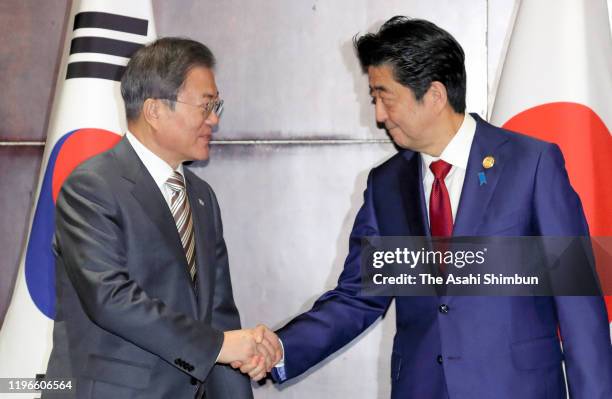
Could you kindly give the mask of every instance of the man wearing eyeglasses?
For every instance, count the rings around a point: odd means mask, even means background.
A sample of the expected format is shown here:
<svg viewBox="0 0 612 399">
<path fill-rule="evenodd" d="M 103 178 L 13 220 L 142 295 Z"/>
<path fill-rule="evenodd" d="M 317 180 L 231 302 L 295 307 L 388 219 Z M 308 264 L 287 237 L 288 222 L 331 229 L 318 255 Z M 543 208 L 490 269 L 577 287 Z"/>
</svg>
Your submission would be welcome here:
<svg viewBox="0 0 612 399">
<path fill-rule="evenodd" d="M 59 397 L 96 398 L 253 398 L 249 379 L 226 364 L 237 361 L 252 365 L 251 378 L 260 380 L 281 357 L 277 336 L 264 326 L 243 331 L 234 301 L 218 203 L 211 187 L 182 165 L 184 161 L 203 160 L 209 158 L 209 144 L 223 106 L 214 78 L 214 55 L 202 44 L 188 39 L 165 38 L 139 49 L 130 60 L 121 84 L 129 130 L 117 146 L 79 166 L 66 181 L 58 198 L 54 248 L 57 260 L 58 313 L 55 323 L 53 348 L 46 376 L 76 379 L 76 390 Z M 59 394 L 44 394 L 48 399 Z"/>
</svg>

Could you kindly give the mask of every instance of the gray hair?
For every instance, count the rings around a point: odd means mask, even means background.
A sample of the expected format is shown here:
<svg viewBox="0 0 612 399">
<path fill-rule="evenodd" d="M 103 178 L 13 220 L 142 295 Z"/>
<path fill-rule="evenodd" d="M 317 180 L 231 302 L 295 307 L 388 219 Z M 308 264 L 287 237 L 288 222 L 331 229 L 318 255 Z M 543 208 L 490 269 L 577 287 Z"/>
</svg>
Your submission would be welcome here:
<svg viewBox="0 0 612 399">
<path fill-rule="evenodd" d="M 140 115 L 144 101 L 148 98 L 155 98 L 175 100 L 179 90 L 191 68 L 198 66 L 213 68 L 215 64 L 214 56 L 208 47 L 194 40 L 184 38 L 168 37 L 159 39 L 152 43 L 137 50 L 132 56 L 121 79 L 121 92 L 125 105 L 126 116 L 128 120 L 134 120 Z M 172 108 L 174 103 L 169 103 Z"/>
</svg>

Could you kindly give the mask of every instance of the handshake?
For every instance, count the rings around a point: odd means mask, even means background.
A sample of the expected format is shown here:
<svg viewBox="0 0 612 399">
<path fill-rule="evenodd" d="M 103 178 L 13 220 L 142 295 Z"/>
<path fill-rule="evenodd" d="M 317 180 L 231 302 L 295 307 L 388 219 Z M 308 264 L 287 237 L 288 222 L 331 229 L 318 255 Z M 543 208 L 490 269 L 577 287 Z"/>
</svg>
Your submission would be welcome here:
<svg viewBox="0 0 612 399">
<path fill-rule="evenodd" d="M 235 369 L 239 368 L 242 373 L 248 374 L 253 381 L 257 381 L 263 378 L 283 357 L 282 347 L 276 334 L 264 325 L 259 325 L 252 329 L 233 330 L 224 332 L 224 341 L 217 361 L 220 363 L 229 364 Z"/>
</svg>

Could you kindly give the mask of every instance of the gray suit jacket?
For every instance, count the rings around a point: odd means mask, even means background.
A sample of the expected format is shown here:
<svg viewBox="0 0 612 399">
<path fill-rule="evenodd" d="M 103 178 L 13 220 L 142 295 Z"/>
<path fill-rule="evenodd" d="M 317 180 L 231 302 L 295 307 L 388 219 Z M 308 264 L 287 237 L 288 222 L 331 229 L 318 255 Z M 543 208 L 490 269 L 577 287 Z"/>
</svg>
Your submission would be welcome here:
<svg viewBox="0 0 612 399">
<path fill-rule="evenodd" d="M 207 398 L 253 398 L 249 379 L 227 366 L 214 364 L 223 341 L 223 331 L 240 328 L 239 314 L 234 302 L 218 203 L 211 187 L 185 168 L 187 191 L 192 211 L 196 241 L 198 292 L 196 297 L 189 277 L 186 259 L 172 215 L 160 191 L 125 137 L 116 147 L 80 165 L 65 182 L 57 201 L 55 244 L 56 260 L 57 310 L 53 347 L 46 378 L 75 378 L 77 387 L 69 395 L 45 394 L 42 398 L 65 397 L 88 398 L 195 398 L 205 393 Z"/>
</svg>

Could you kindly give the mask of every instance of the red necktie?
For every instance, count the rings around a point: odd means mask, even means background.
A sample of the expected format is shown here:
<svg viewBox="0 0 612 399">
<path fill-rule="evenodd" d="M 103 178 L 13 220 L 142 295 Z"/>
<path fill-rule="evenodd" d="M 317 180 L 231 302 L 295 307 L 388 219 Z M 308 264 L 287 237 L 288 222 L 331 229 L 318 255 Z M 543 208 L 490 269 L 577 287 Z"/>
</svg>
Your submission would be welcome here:
<svg viewBox="0 0 612 399">
<path fill-rule="evenodd" d="M 434 180 L 430 196 L 429 209 L 431 236 L 448 237 L 452 236 L 453 224 L 452 213 L 449 194 L 446 186 L 444 180 L 453 166 L 442 160 L 438 160 L 430 164 L 430 169 L 434 175 Z"/>
</svg>

